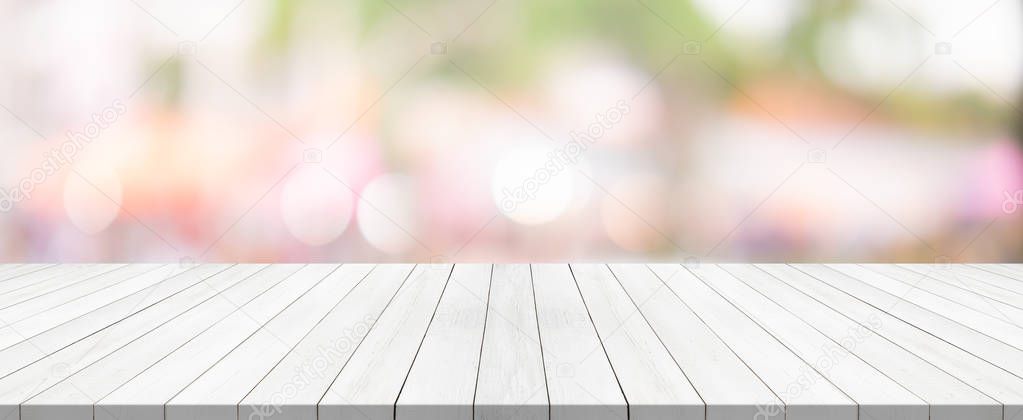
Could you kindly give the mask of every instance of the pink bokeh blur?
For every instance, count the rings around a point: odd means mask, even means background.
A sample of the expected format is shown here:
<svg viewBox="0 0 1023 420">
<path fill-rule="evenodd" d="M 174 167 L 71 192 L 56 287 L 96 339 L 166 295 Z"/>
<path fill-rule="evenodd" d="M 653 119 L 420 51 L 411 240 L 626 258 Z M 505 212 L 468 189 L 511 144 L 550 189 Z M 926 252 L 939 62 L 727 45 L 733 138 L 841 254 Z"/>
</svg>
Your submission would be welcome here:
<svg viewBox="0 0 1023 420">
<path fill-rule="evenodd" d="M 571 0 L 412 2 L 243 1 L 51 0 L 0 3 L 4 53 L 0 59 L 0 233 L 0 260 L 10 261 L 637 261 L 696 259 L 710 261 L 1018 261 L 1022 255 L 1023 171 L 1018 104 L 1023 56 L 1023 12 L 1018 2 L 979 3 L 923 0 L 829 2 L 786 0 L 767 2 L 688 0 L 600 3 Z"/>
</svg>

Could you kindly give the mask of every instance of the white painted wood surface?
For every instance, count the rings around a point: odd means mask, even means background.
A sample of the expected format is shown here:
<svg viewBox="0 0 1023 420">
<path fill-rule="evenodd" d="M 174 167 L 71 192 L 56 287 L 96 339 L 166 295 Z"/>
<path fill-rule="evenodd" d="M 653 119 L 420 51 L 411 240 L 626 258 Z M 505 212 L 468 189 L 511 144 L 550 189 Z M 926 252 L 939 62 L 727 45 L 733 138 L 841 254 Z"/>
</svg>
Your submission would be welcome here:
<svg viewBox="0 0 1023 420">
<path fill-rule="evenodd" d="M 51 268 L 55 266 L 55 264 L 24 264 L 22 265 L 15 265 L 0 273 L 0 283 L 4 283 L 10 280 L 18 278 L 39 271 Z"/>
<path fill-rule="evenodd" d="M 550 401 L 552 419 L 579 420 L 615 420 L 628 418 L 628 407 L 617 381 L 616 376 L 593 325 L 569 267 L 562 264 L 532 264 L 533 283 L 537 312 L 537 318 L 544 359 L 547 388 Z"/>
<path fill-rule="evenodd" d="M 362 265 L 21 264 L 0 266 L 0 420 L 139 420 L 392 419 L 408 420 L 531 419 L 662 419 L 936 419 L 1019 420 L 1023 415 L 1023 269 L 1016 265 L 699 265 L 659 264 Z"/>
<path fill-rule="evenodd" d="M 705 417 L 706 408 L 704 402 L 687 377 L 661 342 L 654 331 L 639 313 L 638 308 L 606 266 L 590 264 L 571 265 L 578 285 L 610 362 L 614 368 L 629 406 L 630 418 L 659 419 L 696 419 Z"/>
<path fill-rule="evenodd" d="M 531 420 L 548 419 L 549 410 L 544 365 L 538 328 L 530 267 L 524 264 L 498 264 L 493 270 L 486 325 L 484 332 L 474 406 L 474 418 L 481 420 L 514 419 Z"/>
<path fill-rule="evenodd" d="M 314 264 L 303 267 L 285 266 L 285 270 L 273 272 L 269 268 L 260 273 L 284 278 L 280 282 L 243 305 L 239 305 L 235 311 L 143 371 L 108 394 L 95 404 L 94 420 L 136 419 L 143 420 L 162 418 L 164 413 L 163 405 L 208 368 L 234 350 L 238 345 L 309 293 L 317 293 L 323 290 L 311 291 L 331 273 L 337 269 L 337 265 Z"/>
<path fill-rule="evenodd" d="M 1023 310 L 1001 300 L 1009 302 L 1023 300 L 1023 296 L 1016 297 L 1008 296 L 1011 292 L 999 293 L 998 289 L 984 283 L 975 282 L 964 275 L 954 273 L 949 270 L 933 270 L 929 272 L 923 270 L 910 268 L 910 272 L 927 275 L 916 283 L 910 285 L 950 300 L 956 301 L 962 305 L 1017 326 L 1023 325 Z M 880 273 L 897 280 L 906 275 L 906 269 L 897 266 L 872 264 L 865 266 L 873 271 Z"/>
<path fill-rule="evenodd" d="M 726 300 L 701 281 L 729 275 L 718 267 L 702 265 L 692 270 L 674 265 L 653 265 L 654 271 L 683 302 L 703 319 L 758 375 L 786 405 L 785 418 L 790 420 L 805 419 L 857 419 L 857 404 L 810 365 L 806 363 Z"/>
<path fill-rule="evenodd" d="M 837 271 L 852 275 L 861 281 L 906 301 L 942 315 L 959 323 L 1005 343 L 1018 349 L 1023 349 L 1023 328 L 1006 321 L 973 308 L 956 299 L 948 298 L 922 288 L 913 283 L 901 282 L 887 275 L 881 274 L 857 265 L 839 264 L 831 267 Z M 926 276 L 913 276 L 917 283 L 926 282 Z"/>
<path fill-rule="evenodd" d="M 635 302 L 644 302 L 639 307 L 640 312 L 655 331 L 669 352 L 692 383 L 706 405 L 706 419 L 739 419 L 743 418 L 784 419 L 784 404 L 742 360 L 694 313 L 646 266 L 633 264 L 617 264 L 610 267 L 622 286 Z"/>
<path fill-rule="evenodd" d="M 193 420 L 197 419 L 216 420 L 228 420 L 237 418 L 237 405 L 276 364 L 334 310 L 342 303 L 346 302 L 351 291 L 364 280 L 374 266 L 362 264 L 347 264 L 327 275 L 323 281 L 266 324 L 180 391 L 164 405 L 166 419 Z"/>
<path fill-rule="evenodd" d="M 910 418 L 951 420 L 960 418 L 997 419 L 1001 414 L 994 401 L 965 383 L 930 364 L 925 360 L 861 328 L 847 328 L 841 334 L 834 328 L 817 329 L 804 321 L 826 319 L 824 315 L 818 314 L 801 318 L 787 311 L 781 306 L 747 287 L 738 287 L 739 280 L 734 277 L 717 283 L 721 289 L 729 289 L 728 298 L 733 302 L 746 308 L 764 328 L 775 332 L 776 336 L 794 350 L 859 404 L 861 418 L 896 419 Z M 738 276 L 752 283 L 770 276 L 747 266 L 736 266 L 731 269 Z M 782 319 L 792 323 L 801 323 L 812 328 L 793 326 L 784 329 Z M 823 331 L 830 331 L 831 335 L 824 335 Z"/>
<path fill-rule="evenodd" d="M 473 405 L 480 360 L 480 353 L 486 320 L 491 280 L 492 265 L 487 264 L 460 264 L 454 267 L 448 286 L 440 302 L 431 324 L 396 404 L 396 417 L 400 420 L 471 420 L 473 416 Z"/>
<path fill-rule="evenodd" d="M 946 341 L 942 337 L 930 334 L 855 297 L 788 266 L 772 264 L 757 267 L 773 276 L 739 276 L 758 291 L 809 322 L 822 331 L 840 336 L 855 330 L 860 337 L 870 338 L 876 334 L 909 351 L 994 399 L 1004 406 L 1003 418 L 1010 419 L 1023 412 L 1023 379 L 973 354 Z"/>
<path fill-rule="evenodd" d="M 409 265 L 381 265 L 376 268 L 346 297 L 344 302 L 332 311 L 256 384 L 238 405 L 238 418 L 258 419 L 317 420 L 317 405 L 381 315 L 389 305 L 400 287 L 405 283 L 415 266 Z"/>
<path fill-rule="evenodd" d="M 977 265 L 955 266 L 953 268 L 961 271 L 975 274 L 977 278 L 994 285 L 1019 293 L 1023 293 L 1023 265 L 1017 264 L 1010 265 L 988 264 L 975 264 Z"/>
<path fill-rule="evenodd" d="M 1018 307 L 1023 306 L 1023 281 L 1019 280 L 1023 275 L 1010 272 L 1003 275 L 973 266 L 953 266 L 951 271 L 965 278 L 974 280 L 976 284 L 983 284 L 985 291 L 997 290 L 998 297 L 1009 299 L 1005 302 Z"/>
<path fill-rule="evenodd" d="M 448 283 L 452 267 L 448 265 L 418 265 L 391 302 L 391 310 L 385 312 L 360 344 L 358 348 L 318 404 L 318 420 L 339 420 L 355 418 L 364 418 L 368 420 L 381 420 L 393 418 L 394 407 L 428 328 L 433 319 L 440 298 Z"/>
</svg>

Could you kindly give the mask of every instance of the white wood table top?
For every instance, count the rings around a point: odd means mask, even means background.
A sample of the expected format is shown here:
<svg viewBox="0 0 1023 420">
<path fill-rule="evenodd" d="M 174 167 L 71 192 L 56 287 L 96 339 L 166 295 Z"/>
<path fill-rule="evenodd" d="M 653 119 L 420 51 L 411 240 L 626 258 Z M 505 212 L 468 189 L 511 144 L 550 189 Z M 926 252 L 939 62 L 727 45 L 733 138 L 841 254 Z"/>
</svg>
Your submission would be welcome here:
<svg viewBox="0 0 1023 420">
<path fill-rule="evenodd" d="M 934 419 L 1023 420 L 1023 265 L 615 264 L 464 265 L 364 264 L 0 264 L 0 420 L 262 420 L 266 419 L 311 420 L 713 419 L 718 420 L 923 420 Z"/>
</svg>

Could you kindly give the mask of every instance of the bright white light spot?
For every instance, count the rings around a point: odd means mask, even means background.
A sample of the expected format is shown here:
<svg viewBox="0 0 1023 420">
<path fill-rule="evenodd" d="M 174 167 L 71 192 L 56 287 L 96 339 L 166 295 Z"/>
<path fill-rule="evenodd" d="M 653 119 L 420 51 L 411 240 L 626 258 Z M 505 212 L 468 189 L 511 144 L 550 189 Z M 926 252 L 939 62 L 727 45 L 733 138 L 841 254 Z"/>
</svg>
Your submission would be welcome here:
<svg viewBox="0 0 1023 420">
<path fill-rule="evenodd" d="M 825 27 L 818 47 L 823 71 L 830 79 L 851 89 L 866 92 L 887 92 L 897 85 L 918 66 L 929 52 L 917 29 L 897 16 L 872 10 L 862 12 L 843 22 L 832 23 Z"/>
<path fill-rule="evenodd" d="M 357 222 L 362 235 L 373 247 L 388 253 L 397 254 L 407 250 L 415 241 L 413 237 L 417 229 L 413 183 L 409 176 L 390 174 L 380 176 L 371 181 L 362 191 L 357 210 Z"/>
<path fill-rule="evenodd" d="M 794 20 L 802 11 L 805 3 L 792 0 L 756 1 L 742 0 L 697 0 L 693 3 L 707 15 L 714 27 L 721 26 L 721 31 L 753 39 L 778 39 L 785 35 Z"/>
<path fill-rule="evenodd" d="M 566 210 L 573 200 L 575 184 L 575 172 L 571 167 L 560 164 L 556 158 L 553 165 L 548 165 L 550 158 L 550 148 L 538 145 L 516 146 L 496 165 L 493 178 L 493 197 L 498 207 L 507 217 L 521 224 L 533 225 L 545 223 L 554 220 Z"/>
<path fill-rule="evenodd" d="M 284 223 L 293 236 L 305 244 L 312 246 L 320 246 L 332 242 L 345 231 L 350 221 L 354 204 L 351 193 L 347 188 L 320 167 L 306 167 L 299 169 L 287 180 L 282 192 L 281 201 L 281 210 Z"/>
<path fill-rule="evenodd" d="M 652 76 L 621 60 L 585 54 L 575 54 L 566 58 L 555 69 L 547 82 L 548 100 L 552 111 L 562 125 L 575 132 L 587 134 L 598 144 L 626 144 L 641 141 L 655 130 L 664 111 L 661 94 L 656 83 L 650 81 Z"/>
<path fill-rule="evenodd" d="M 110 170 L 97 167 L 87 169 L 80 167 L 75 168 L 82 176 L 69 172 L 65 181 L 63 198 L 65 211 L 73 224 L 81 231 L 88 234 L 96 234 L 106 229 L 118 216 L 122 199 L 123 187 L 117 175 Z"/>
</svg>

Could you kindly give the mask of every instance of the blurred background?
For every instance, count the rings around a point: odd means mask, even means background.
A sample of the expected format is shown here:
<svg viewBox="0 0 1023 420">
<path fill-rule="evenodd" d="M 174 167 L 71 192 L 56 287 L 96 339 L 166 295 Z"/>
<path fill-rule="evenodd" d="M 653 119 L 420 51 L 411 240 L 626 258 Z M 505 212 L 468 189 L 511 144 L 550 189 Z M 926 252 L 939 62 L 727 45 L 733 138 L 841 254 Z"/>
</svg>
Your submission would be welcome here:
<svg viewBox="0 0 1023 420">
<path fill-rule="evenodd" d="M 1 0 L 0 22 L 0 259 L 7 261 L 656 261 L 1019 261 L 1023 255 L 1023 161 L 1019 105 L 1023 55 L 1023 13 L 1019 1 L 911 0 L 445 0 L 88 0 Z"/>
</svg>

